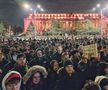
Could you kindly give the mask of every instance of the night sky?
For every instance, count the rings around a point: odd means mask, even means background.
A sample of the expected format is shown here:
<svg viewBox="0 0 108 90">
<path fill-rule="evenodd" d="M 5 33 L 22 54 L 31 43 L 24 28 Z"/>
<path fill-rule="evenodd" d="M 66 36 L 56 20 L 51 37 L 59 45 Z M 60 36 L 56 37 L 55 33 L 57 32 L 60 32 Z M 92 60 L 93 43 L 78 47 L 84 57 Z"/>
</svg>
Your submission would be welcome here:
<svg viewBox="0 0 108 90">
<path fill-rule="evenodd" d="M 73 12 L 77 13 L 81 12 L 85 13 L 86 12 L 91 12 L 92 8 L 95 6 L 96 6 L 97 3 L 101 3 L 103 7 L 104 6 L 105 6 L 106 3 L 108 3 L 108 0 L 0 0 L 0 20 L 4 20 L 9 22 L 10 24 L 19 25 L 23 26 L 23 21 L 24 17 L 28 15 L 31 12 L 29 11 L 24 9 L 22 6 L 23 3 L 26 2 L 30 3 L 30 5 L 34 6 L 38 4 L 38 3 L 42 5 L 42 6 L 45 10 L 45 13 L 66 13 L 64 12 L 69 13 L 67 12 L 71 13 L 75 13 Z"/>
</svg>

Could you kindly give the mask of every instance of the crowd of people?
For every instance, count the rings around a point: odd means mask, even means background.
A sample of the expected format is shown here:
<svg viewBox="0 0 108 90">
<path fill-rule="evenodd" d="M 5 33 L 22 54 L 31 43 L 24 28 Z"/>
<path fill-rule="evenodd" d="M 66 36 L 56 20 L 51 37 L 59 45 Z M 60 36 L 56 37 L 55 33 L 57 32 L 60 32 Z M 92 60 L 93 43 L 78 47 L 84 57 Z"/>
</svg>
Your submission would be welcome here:
<svg viewBox="0 0 108 90">
<path fill-rule="evenodd" d="M 1 39 L 0 42 L 0 90 L 108 90 L 108 42 L 106 38 L 99 38 L 95 37 L 91 38 L 85 37 L 81 38 L 79 37 L 75 37 L 77 38 L 72 38 L 68 39 L 68 38 L 61 39 L 57 38 L 51 39 L 51 38 L 39 40 L 33 39 L 23 40 L 19 39 L 13 40 L 15 39 Z M 93 56 L 85 57 L 83 54 L 83 52 L 80 46 L 84 46 L 97 43 L 99 56 L 97 57 L 91 57 Z"/>
</svg>

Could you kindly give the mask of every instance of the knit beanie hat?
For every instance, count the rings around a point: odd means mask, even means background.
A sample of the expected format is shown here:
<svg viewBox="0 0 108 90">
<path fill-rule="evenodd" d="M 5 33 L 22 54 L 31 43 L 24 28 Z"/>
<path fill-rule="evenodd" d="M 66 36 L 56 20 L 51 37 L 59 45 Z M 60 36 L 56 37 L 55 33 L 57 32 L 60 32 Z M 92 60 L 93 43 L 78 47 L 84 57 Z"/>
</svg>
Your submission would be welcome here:
<svg viewBox="0 0 108 90">
<path fill-rule="evenodd" d="M 70 60 L 66 60 L 68 61 L 65 61 L 63 66 L 65 67 L 69 65 L 70 65 L 74 66 L 72 61 Z"/>
</svg>

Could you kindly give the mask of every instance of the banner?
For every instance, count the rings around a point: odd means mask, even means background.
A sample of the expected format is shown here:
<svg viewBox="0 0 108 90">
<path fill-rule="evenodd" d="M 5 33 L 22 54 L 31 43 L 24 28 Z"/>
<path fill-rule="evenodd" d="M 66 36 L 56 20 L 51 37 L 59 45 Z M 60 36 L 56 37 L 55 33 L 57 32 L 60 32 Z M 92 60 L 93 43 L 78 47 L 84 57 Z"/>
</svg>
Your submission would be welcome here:
<svg viewBox="0 0 108 90">
<path fill-rule="evenodd" d="M 87 58 L 92 57 L 98 57 L 98 53 L 97 44 L 90 44 L 92 45 L 83 46 L 82 48 L 83 52 L 83 56 Z"/>
</svg>

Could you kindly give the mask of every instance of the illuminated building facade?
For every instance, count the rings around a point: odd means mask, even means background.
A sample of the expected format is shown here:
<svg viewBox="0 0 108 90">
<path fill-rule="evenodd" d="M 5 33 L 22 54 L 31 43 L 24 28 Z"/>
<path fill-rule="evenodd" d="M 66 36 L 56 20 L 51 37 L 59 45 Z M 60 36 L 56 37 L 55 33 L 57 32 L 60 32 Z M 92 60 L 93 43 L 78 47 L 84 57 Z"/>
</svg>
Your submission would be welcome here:
<svg viewBox="0 0 108 90">
<path fill-rule="evenodd" d="M 96 13 L 84 14 L 75 14 L 69 13 L 71 14 L 67 14 L 63 13 L 65 14 L 37 14 L 33 15 L 35 14 L 30 14 L 29 16 L 24 19 L 24 33 L 27 32 L 28 28 L 31 22 L 34 26 L 36 31 L 37 32 L 41 33 L 48 30 L 51 30 L 52 26 L 52 22 L 54 21 L 58 21 L 60 24 L 61 30 L 74 30 L 78 29 L 83 30 L 86 28 L 86 29 L 88 28 L 93 30 L 97 30 L 101 28 L 101 24 L 103 26 L 102 29 L 104 26 L 104 31 L 102 32 L 106 33 L 105 30 L 106 27 L 108 23 L 108 19 L 104 17 L 104 18 L 101 19 L 102 16 L 101 15 Z"/>
</svg>

